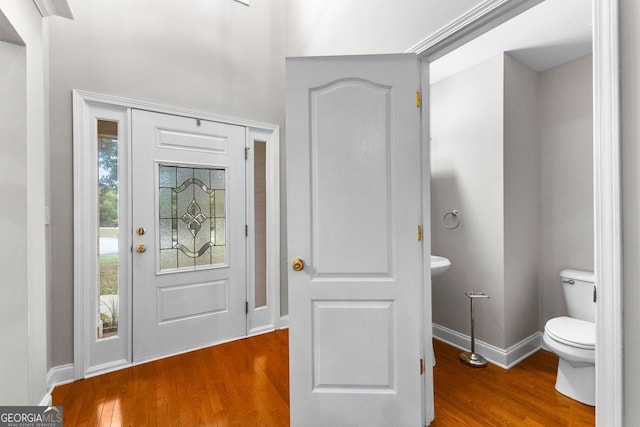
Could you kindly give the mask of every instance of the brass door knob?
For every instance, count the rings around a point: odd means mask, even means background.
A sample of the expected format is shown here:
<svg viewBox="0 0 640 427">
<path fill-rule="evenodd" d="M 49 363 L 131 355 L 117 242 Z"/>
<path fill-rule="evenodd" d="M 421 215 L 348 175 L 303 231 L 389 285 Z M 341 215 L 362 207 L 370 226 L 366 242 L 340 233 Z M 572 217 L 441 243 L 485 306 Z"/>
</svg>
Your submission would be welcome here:
<svg viewBox="0 0 640 427">
<path fill-rule="evenodd" d="M 136 246 L 136 251 L 139 253 L 144 253 L 146 250 L 146 246 L 141 244 L 140 244 Z"/>
<path fill-rule="evenodd" d="M 294 271 L 299 271 L 303 270 L 305 264 L 303 260 L 298 258 L 296 258 L 293 260 L 292 267 Z"/>
</svg>

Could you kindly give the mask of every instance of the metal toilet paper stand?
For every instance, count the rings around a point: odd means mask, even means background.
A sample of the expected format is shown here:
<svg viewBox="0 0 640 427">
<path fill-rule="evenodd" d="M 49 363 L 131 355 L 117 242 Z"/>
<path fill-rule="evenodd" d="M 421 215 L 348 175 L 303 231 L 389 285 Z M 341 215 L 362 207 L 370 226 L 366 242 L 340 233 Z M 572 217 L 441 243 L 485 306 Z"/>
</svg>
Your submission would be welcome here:
<svg viewBox="0 0 640 427">
<path fill-rule="evenodd" d="M 464 352 L 460 354 L 460 360 L 467 365 L 474 367 L 486 367 L 487 361 L 482 355 L 475 353 L 475 346 L 474 323 L 474 300 L 480 298 L 489 298 L 489 295 L 479 292 L 465 292 L 465 294 L 470 300 L 471 335 L 471 352 Z"/>
</svg>

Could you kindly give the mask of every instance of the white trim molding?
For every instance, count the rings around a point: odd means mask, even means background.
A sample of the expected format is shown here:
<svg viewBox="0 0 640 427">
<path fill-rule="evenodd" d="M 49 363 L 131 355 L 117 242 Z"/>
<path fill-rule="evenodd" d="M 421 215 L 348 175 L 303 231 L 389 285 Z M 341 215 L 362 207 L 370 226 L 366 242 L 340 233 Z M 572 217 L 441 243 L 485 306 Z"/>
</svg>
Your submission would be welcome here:
<svg viewBox="0 0 640 427">
<path fill-rule="evenodd" d="M 505 350 L 500 348 L 476 339 L 475 344 L 476 352 L 480 354 L 492 363 L 505 369 L 509 369 L 516 365 L 521 361 L 541 349 L 542 337 L 541 332 L 537 332 Z M 437 324 L 433 324 L 433 337 L 468 352 L 470 346 L 470 337 L 445 327 Z"/>
<path fill-rule="evenodd" d="M 280 322 L 279 329 L 288 329 L 289 327 L 289 317 L 288 315 L 284 315 L 280 317 Z"/>
<path fill-rule="evenodd" d="M 266 286 L 267 290 L 266 305 L 261 307 L 255 307 L 255 261 L 253 257 L 255 253 L 255 224 L 254 211 L 255 207 L 253 195 L 247 195 L 247 222 L 249 226 L 247 260 L 248 285 L 247 294 L 248 307 L 247 332 L 249 336 L 271 331 L 279 328 L 280 314 L 280 237 L 279 148 L 279 128 L 265 130 L 257 127 L 247 127 L 248 160 L 247 169 L 247 191 L 253 193 L 254 175 L 255 142 L 260 141 L 265 143 L 266 152 L 265 157 L 265 182 L 267 193 L 265 212 L 266 216 Z"/>
<path fill-rule="evenodd" d="M 595 278 L 598 293 L 596 315 L 596 426 L 623 426 L 623 301 L 622 297 L 623 281 L 622 241 L 621 164 L 620 110 L 619 11 L 618 0 L 593 0 L 593 68 L 594 90 L 593 94 L 594 120 L 594 193 Z"/>
<path fill-rule="evenodd" d="M 41 401 L 39 405 L 42 406 L 52 406 L 52 394 L 55 387 L 61 385 L 73 382 L 75 379 L 73 363 L 50 368 L 47 374 L 47 393 Z"/>
<path fill-rule="evenodd" d="M 33 0 L 36 6 L 42 17 L 59 16 L 70 19 L 74 18 L 69 3 L 68 5 L 68 0 Z"/>
</svg>

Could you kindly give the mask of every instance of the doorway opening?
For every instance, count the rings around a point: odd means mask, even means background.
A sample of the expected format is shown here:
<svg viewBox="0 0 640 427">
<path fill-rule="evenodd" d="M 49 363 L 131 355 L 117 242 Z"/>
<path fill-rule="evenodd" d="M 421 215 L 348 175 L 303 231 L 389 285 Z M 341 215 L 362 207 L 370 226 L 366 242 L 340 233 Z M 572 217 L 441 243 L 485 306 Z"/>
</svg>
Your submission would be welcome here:
<svg viewBox="0 0 640 427">
<path fill-rule="evenodd" d="M 619 83 L 618 69 L 619 59 L 618 18 L 618 2 L 614 0 L 595 0 L 591 3 L 593 14 L 593 108 L 594 168 L 594 254 L 595 278 L 598 288 L 596 315 L 596 419 L 596 425 L 618 425 L 622 417 L 622 350 L 621 309 L 622 305 L 621 214 L 620 150 Z M 429 87 L 429 64 L 471 40 L 541 2 L 540 0 L 523 0 L 506 2 L 492 1 L 483 3 L 408 50 L 419 55 L 423 62 L 423 87 Z"/>
</svg>

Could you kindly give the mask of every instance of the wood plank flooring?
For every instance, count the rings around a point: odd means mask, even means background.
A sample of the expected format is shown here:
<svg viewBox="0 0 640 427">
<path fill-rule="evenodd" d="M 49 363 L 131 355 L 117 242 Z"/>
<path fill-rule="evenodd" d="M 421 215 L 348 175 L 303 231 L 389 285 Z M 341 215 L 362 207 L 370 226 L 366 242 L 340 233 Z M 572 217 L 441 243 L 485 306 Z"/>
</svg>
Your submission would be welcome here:
<svg viewBox="0 0 640 427">
<path fill-rule="evenodd" d="M 53 393 L 53 405 L 63 405 L 64 425 L 77 427 L 110 426 L 181 426 L 185 427 L 204 426 L 289 426 L 288 365 L 288 331 L 284 330 L 215 346 L 135 366 L 111 373 L 56 387 Z"/>
<path fill-rule="evenodd" d="M 557 392 L 554 387 L 558 360 L 556 355 L 543 349 L 508 370 L 490 364 L 485 368 L 474 368 L 466 366 L 459 361 L 460 350 L 435 339 L 434 346 L 437 364 L 434 368 L 434 381 L 435 419 L 431 426 L 435 427 L 456 426 L 576 426 L 593 426 L 595 422 L 595 413 L 594 408 L 575 401 Z"/>
<path fill-rule="evenodd" d="M 53 393 L 53 404 L 64 406 L 65 426 L 218 426 L 264 426 L 285 427 L 289 425 L 288 355 L 288 332 L 283 330 L 183 354 L 57 387 Z M 555 355 L 542 350 L 508 371 L 495 366 L 479 369 L 464 366 L 458 360 L 459 350 L 435 340 L 437 364 L 434 371 L 436 420 L 431 426 L 594 426 L 594 409 L 558 394 L 553 387 L 557 360 Z"/>
</svg>

